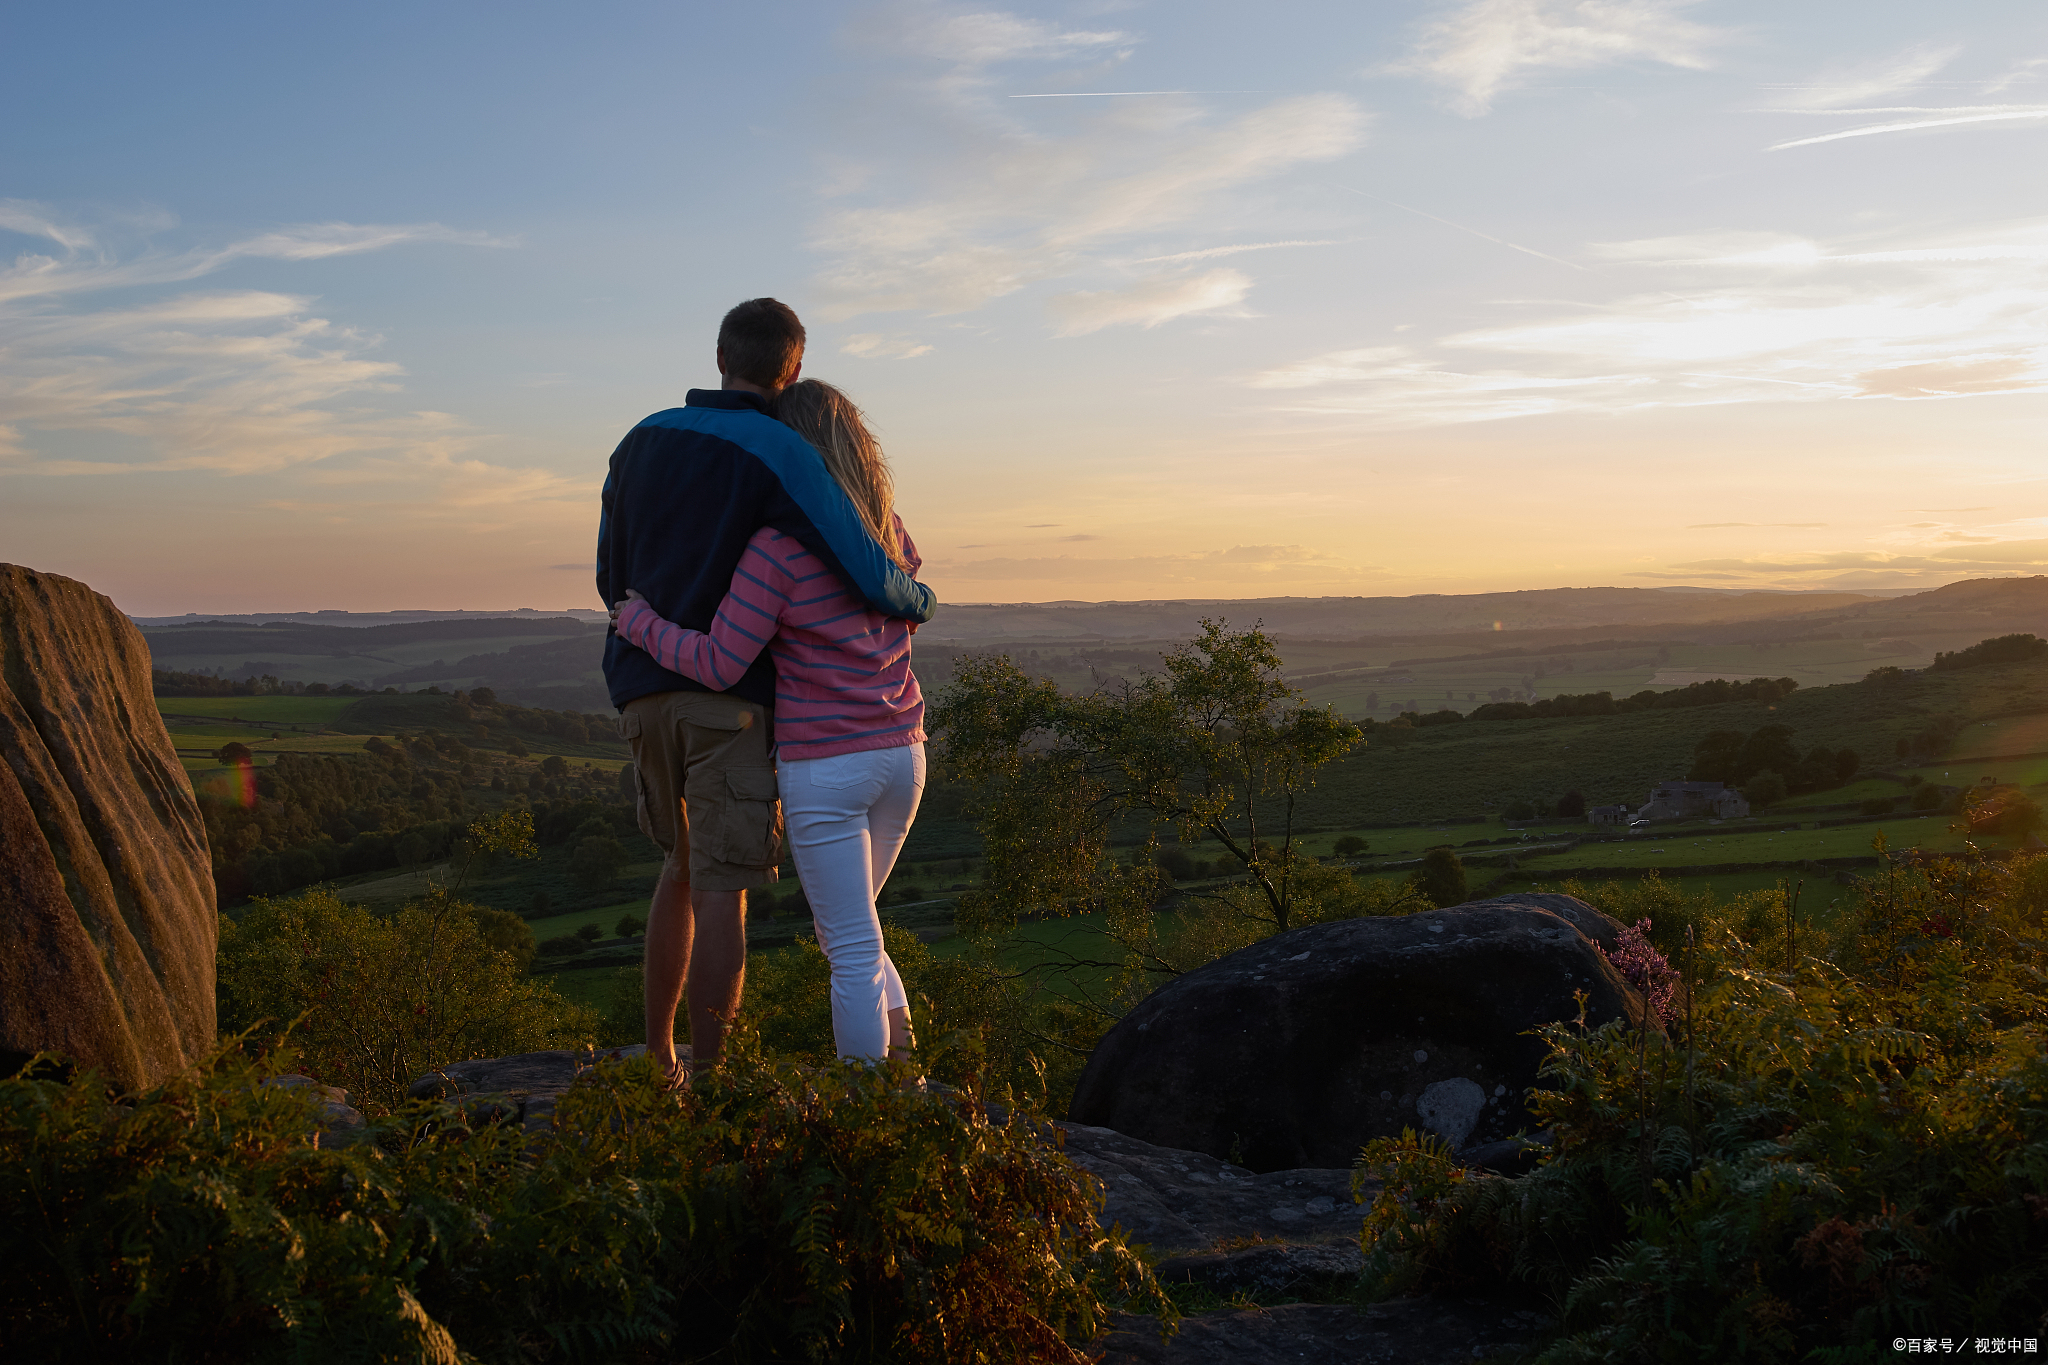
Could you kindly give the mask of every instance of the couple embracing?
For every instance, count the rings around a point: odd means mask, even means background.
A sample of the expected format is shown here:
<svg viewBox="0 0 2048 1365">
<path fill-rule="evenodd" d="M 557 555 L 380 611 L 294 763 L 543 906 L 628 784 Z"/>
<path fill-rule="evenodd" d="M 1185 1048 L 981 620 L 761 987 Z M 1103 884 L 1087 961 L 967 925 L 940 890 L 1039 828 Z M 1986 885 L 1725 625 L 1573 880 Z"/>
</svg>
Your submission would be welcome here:
<svg viewBox="0 0 2048 1365">
<path fill-rule="evenodd" d="M 690 389 L 684 406 L 648 416 L 616 448 L 603 490 L 596 586 L 614 616 L 603 659 L 610 695 L 633 753 L 642 828 L 666 854 L 645 936 L 648 1055 L 682 1078 L 672 1042 L 676 1011 L 687 994 L 693 1066 L 716 1061 L 745 976 L 745 892 L 776 881 L 784 832 L 831 969 L 831 1012 L 839 1055 L 873 1060 L 911 1047 L 907 994 L 884 948 L 875 902 L 910 828 L 925 782 L 923 699 L 910 667 L 910 635 L 935 612 L 933 593 L 914 579 L 920 560 L 893 509 L 889 470 L 857 407 L 835 387 L 800 377 L 805 333 L 794 311 L 766 297 L 739 304 L 724 317 L 717 339 L 719 390 Z"/>
</svg>

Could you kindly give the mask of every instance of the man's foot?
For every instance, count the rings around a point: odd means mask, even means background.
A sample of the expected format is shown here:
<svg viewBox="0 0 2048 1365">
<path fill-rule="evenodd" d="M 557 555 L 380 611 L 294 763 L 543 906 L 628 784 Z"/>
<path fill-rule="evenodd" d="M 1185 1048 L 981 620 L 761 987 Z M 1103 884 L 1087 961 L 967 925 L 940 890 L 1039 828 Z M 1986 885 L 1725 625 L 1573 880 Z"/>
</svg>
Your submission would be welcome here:
<svg viewBox="0 0 2048 1365">
<path fill-rule="evenodd" d="M 688 1045 L 684 1045 L 664 1059 L 650 1051 L 648 1055 L 662 1070 L 667 1080 L 668 1088 L 672 1090 L 686 1086 L 690 1081 L 695 1065 Z"/>
</svg>

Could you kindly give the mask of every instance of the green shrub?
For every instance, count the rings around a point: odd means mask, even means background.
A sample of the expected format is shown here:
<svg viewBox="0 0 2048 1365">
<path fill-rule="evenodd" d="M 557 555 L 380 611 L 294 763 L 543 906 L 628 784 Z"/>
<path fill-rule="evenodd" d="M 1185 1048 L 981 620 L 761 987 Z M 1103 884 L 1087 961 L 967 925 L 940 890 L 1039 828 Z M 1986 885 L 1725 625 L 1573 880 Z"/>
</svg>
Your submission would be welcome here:
<svg viewBox="0 0 2048 1365">
<path fill-rule="evenodd" d="M 527 977 L 515 954 L 491 945 L 474 908 L 440 890 L 405 905 L 387 919 L 324 888 L 255 904 L 239 922 L 222 921 L 218 965 L 219 1017 L 223 1028 L 241 1032 L 267 1020 L 282 1025 L 304 1018 L 295 1035 L 310 1075 L 349 1091 L 355 1105 L 376 1114 L 401 1104 L 407 1083 L 430 1069 L 449 1062 L 588 1042 L 594 1021 L 590 1012 L 561 998 L 550 986 Z"/>
<path fill-rule="evenodd" d="M 519 970 L 523 971 L 529 966 L 536 951 L 536 945 L 531 929 L 522 918 L 511 912 L 483 906 L 472 906 L 472 912 L 483 940 L 493 948 L 510 956 Z"/>
<path fill-rule="evenodd" d="M 556 935 L 540 942 L 538 946 L 538 953 L 543 956 L 571 956 L 584 952 L 588 945 L 585 940 L 575 934 Z"/>
<path fill-rule="evenodd" d="M 1543 1361 L 1862 1360 L 1868 1343 L 1896 1335 L 2035 1332 L 2048 1274 L 2048 860 L 1910 862 L 1884 854 L 1884 866 L 1834 918 L 1803 926 L 1789 971 L 1777 891 L 1699 918 L 1684 1014 L 1668 1031 L 1553 1025 L 1536 1114 L 1556 1135 L 1546 1162 L 1521 1179 L 1455 1175 L 1426 1143 L 1375 1143 L 1366 1163 L 1387 1179 L 1364 1234 L 1371 1282 L 1381 1294 L 1423 1281 L 1441 1289 L 1506 1277 L 1563 1304 L 1567 1335 Z M 1756 946 L 1738 929 L 1738 913 L 1771 936 Z"/>
<path fill-rule="evenodd" d="M 603 935 L 602 927 L 594 923 L 586 923 L 578 928 L 574 933 L 574 937 L 586 945 L 593 945 L 602 939 Z"/>
<path fill-rule="evenodd" d="M 630 938 L 643 934 L 646 928 L 646 921 L 630 913 L 622 916 L 615 926 L 615 932 L 619 938 Z"/>
<path fill-rule="evenodd" d="M 336 1151 L 312 1145 L 310 1096 L 261 1083 L 287 1056 L 254 1064 L 232 1046 L 160 1088 L 116 1099 L 93 1078 L 0 1080 L 0 1200 L 12 1213 L 0 1223 L 0 1332 L 19 1359 L 423 1362 L 573 1360 L 1073 1361 L 1104 1319 L 1103 1294 L 1135 1295 L 1170 1318 L 1172 1310 L 1121 1238 L 1095 1232 L 1100 1186 L 1061 1155 L 1055 1137 L 1022 1113 L 991 1124 L 976 1088 L 943 1099 L 905 1090 L 902 1069 L 839 1064 L 819 1072 L 765 1059 L 743 1031 L 728 1038 L 725 1065 L 693 1091 L 677 1094 L 645 1060 L 599 1068 L 558 1102 L 553 1139 L 532 1145 L 518 1126 L 480 1123 L 452 1104 L 410 1104 L 376 1126 L 369 1141 Z"/>
<path fill-rule="evenodd" d="M 1417 892 L 1435 906 L 1440 908 L 1464 903 L 1468 897 L 1467 877 L 1462 863 L 1453 850 L 1442 847 L 1426 851 L 1421 865 L 1410 879 Z"/>
</svg>

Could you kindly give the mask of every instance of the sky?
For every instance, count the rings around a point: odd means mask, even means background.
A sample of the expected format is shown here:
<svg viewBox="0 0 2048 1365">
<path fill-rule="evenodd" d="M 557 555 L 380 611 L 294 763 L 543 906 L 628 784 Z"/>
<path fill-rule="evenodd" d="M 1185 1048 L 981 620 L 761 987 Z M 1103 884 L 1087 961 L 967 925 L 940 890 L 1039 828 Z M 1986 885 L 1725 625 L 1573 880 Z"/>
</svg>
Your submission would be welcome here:
<svg viewBox="0 0 2048 1365">
<path fill-rule="evenodd" d="M 1594 585 L 1897 590 L 2048 569 L 2048 9 L 2016 0 L 1952 6 L 1573 0 L 1334 3 L 552 5 L 367 1 L 350 7 L 110 4 L 13 8 L 0 59 L 0 501 L 0 558 L 86 580 L 131 613 L 590 607 L 598 493 L 611 449 L 636 421 L 716 382 L 712 340 L 724 309 L 759 294 L 789 301 L 809 327 L 806 368 L 862 402 L 896 469 L 899 507 L 942 602 L 1448 593 Z"/>
</svg>

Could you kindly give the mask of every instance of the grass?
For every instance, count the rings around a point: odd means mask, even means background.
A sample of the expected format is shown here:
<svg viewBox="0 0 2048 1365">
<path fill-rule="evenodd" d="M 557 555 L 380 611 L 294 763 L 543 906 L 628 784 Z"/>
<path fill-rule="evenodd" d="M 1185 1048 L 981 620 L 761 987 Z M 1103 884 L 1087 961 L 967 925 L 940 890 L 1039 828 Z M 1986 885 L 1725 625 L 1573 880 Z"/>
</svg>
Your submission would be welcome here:
<svg viewBox="0 0 2048 1365">
<path fill-rule="evenodd" d="M 346 697 L 287 695 L 196 697 L 161 697 L 156 699 L 159 712 L 167 715 L 228 719 L 237 718 L 260 725 L 333 725 L 357 699 Z"/>
<path fill-rule="evenodd" d="M 615 928 L 621 917 L 630 914 L 645 922 L 651 900 L 644 897 L 601 907 L 528 920 L 527 924 L 537 941 L 574 933 L 586 925 L 595 924 L 604 931 L 604 942 L 615 942 Z"/>
<path fill-rule="evenodd" d="M 1551 802 L 1568 790 L 1579 790 L 1591 804 L 1642 804 L 1654 783 L 1684 775 L 1699 739 L 1712 730 L 1753 730 L 1768 723 L 1791 726 L 1797 747 L 1850 747 L 1862 756 L 1866 770 L 1894 768 L 1896 740 L 1920 731 L 1934 716 L 1954 716 L 1971 722 L 1970 740 L 2008 754 L 2048 748 L 2048 666 L 2020 665 L 1915 675 L 1891 683 L 1802 689 L 1774 705 L 1751 702 L 1600 717 L 1470 722 L 1411 731 L 1375 730 L 1368 747 L 1324 769 L 1298 806 L 1296 821 L 1329 830 L 1416 821 L 1467 821 L 1520 799 Z M 2048 779 L 2048 758 L 2037 764 L 1991 763 L 1969 771 L 2030 784 Z M 1953 761 L 1917 772 L 1956 771 L 1951 783 L 1963 776 Z"/>
</svg>

